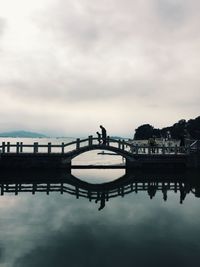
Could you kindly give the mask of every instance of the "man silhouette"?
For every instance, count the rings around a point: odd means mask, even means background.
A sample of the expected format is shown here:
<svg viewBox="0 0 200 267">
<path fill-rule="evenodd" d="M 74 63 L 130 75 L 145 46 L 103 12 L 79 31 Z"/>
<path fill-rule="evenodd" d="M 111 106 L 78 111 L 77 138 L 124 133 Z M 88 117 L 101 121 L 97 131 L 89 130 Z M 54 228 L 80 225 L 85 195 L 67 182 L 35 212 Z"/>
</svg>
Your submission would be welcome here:
<svg viewBox="0 0 200 267">
<path fill-rule="evenodd" d="M 101 125 L 100 126 L 102 133 L 102 140 L 104 145 L 106 145 L 106 141 L 107 133 L 105 128 Z"/>
<path fill-rule="evenodd" d="M 104 208 L 105 206 L 105 192 L 102 192 L 95 201 L 96 204 L 99 200 L 100 202 L 100 206 L 98 210 L 100 210 Z"/>
</svg>

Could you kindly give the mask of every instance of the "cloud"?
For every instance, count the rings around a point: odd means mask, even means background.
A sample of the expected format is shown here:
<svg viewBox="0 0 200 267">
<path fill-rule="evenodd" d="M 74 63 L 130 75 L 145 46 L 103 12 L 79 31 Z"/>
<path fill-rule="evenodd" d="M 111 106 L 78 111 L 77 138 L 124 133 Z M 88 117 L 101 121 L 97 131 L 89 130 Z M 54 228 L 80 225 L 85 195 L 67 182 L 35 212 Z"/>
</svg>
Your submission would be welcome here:
<svg viewBox="0 0 200 267">
<path fill-rule="evenodd" d="M 72 114 L 76 106 L 75 116 L 71 116 L 70 129 L 75 119 L 82 120 L 82 114 L 87 115 L 87 109 L 93 110 L 92 120 L 99 119 L 99 114 L 103 108 L 107 114 L 115 110 L 121 99 L 119 117 L 123 118 L 125 114 L 131 116 L 137 110 L 141 117 L 137 116 L 137 122 L 146 117 L 146 122 L 152 123 L 151 118 L 155 118 L 159 125 L 164 122 L 163 117 L 166 117 L 167 109 L 170 109 L 170 118 L 168 123 L 173 123 L 172 118 L 186 117 L 186 119 L 199 115 L 198 107 L 199 97 L 198 89 L 199 83 L 199 30 L 198 25 L 199 15 L 197 11 L 200 6 L 199 2 L 195 0 L 190 1 L 154 0 L 149 2 L 136 0 L 116 1 L 112 0 L 106 1 L 66 1 L 62 0 L 49 2 L 44 0 L 39 8 L 32 2 L 31 8 L 26 5 L 23 11 L 24 3 L 19 6 L 15 21 L 8 12 L 6 19 L 10 23 L 4 39 L 0 65 L 4 68 L 0 80 L 0 97 L 10 98 L 10 103 L 4 104 L 11 109 L 16 108 L 23 102 L 32 108 L 34 118 L 34 113 L 38 106 L 44 106 L 47 114 L 54 106 L 58 113 L 58 117 L 65 106 L 65 113 Z M 40 123 L 36 115 L 34 121 Z M 78 132 L 78 128 L 73 128 L 73 132 Z M 22 106 L 18 112 L 23 114 Z M 106 120 L 104 115 L 100 120 Z M 45 128 L 50 128 L 49 123 Z"/>
<path fill-rule="evenodd" d="M 4 18 L 0 17 L 0 38 L 1 38 L 3 34 L 6 27 L 6 20 Z"/>
<path fill-rule="evenodd" d="M 181 27 L 183 25 L 182 24 L 186 18 L 187 14 L 187 1 L 182 1 L 178 0 L 174 1 L 170 0 L 160 0 L 162 1 L 157 0 L 155 1 L 154 1 L 157 14 L 158 14 L 161 23 L 162 23 L 171 28 L 172 26 L 177 27 L 177 26 Z"/>
<path fill-rule="evenodd" d="M 77 199 L 71 195 L 65 194 L 61 195 L 55 192 L 48 195 L 41 192 L 34 195 L 25 194 L 2 196 L 0 208 L 2 218 L 0 222 L 1 246 L 3 253 L 2 263 L 6 266 L 28 267 L 37 266 L 51 266 L 64 265 L 75 266 L 98 266 L 132 266 L 133 262 L 138 266 L 153 266 L 155 259 L 159 266 L 169 266 L 171 262 L 188 267 L 189 262 L 195 266 L 199 259 L 199 201 L 191 194 L 187 196 L 182 207 L 179 203 L 179 193 L 169 192 L 167 202 L 162 201 L 162 194 L 157 192 L 156 197 L 150 200 L 147 192 L 131 193 L 123 198 L 119 197 L 110 199 L 105 208 L 100 213 L 97 209 L 100 205 L 83 198 Z"/>
<path fill-rule="evenodd" d="M 1 247 L 0 245 L 0 264 L 4 262 L 5 258 L 4 256 L 6 255 L 4 255 L 5 253 L 3 244 Z"/>
<path fill-rule="evenodd" d="M 130 202 L 127 208 L 123 203 L 124 212 L 123 223 L 119 217 L 119 213 L 114 213 L 113 206 L 111 213 L 106 215 L 100 216 L 93 214 L 93 218 L 87 218 L 83 221 L 83 212 L 75 219 L 74 217 L 71 222 L 65 217 L 59 229 L 55 231 L 51 231 L 43 242 L 37 242 L 32 250 L 18 258 L 13 265 L 18 267 L 25 266 L 29 267 L 36 266 L 52 267 L 58 264 L 62 266 L 67 264 L 71 266 L 98 266 L 132 266 L 134 260 L 134 265 L 145 266 L 153 266 L 156 258 L 157 265 L 169 266 L 172 261 L 176 265 L 181 263 L 182 266 L 188 266 L 189 262 L 198 263 L 198 252 L 199 250 L 197 234 L 200 230 L 195 227 L 188 235 L 185 231 L 185 226 L 187 229 L 187 223 L 180 214 L 161 208 L 155 209 L 151 206 L 149 214 L 147 207 L 143 209 L 137 200 L 130 211 Z M 177 220 L 181 219 L 182 224 L 177 225 Z M 137 211 L 138 207 L 138 213 L 134 214 L 132 210 Z M 191 245 L 194 249 L 191 253 Z M 139 215 L 139 219 L 134 217 Z M 170 254 L 170 258 L 165 256 Z M 73 215 L 68 216 L 72 219 Z M 145 216 L 142 221 L 142 215 Z"/>
</svg>

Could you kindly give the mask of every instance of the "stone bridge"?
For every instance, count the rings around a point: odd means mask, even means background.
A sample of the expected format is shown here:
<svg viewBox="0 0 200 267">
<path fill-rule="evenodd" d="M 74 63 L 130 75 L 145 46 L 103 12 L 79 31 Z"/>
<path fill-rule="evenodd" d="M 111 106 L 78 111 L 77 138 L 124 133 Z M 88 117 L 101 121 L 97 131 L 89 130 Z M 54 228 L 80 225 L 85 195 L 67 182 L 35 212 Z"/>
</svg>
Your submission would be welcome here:
<svg viewBox="0 0 200 267">
<path fill-rule="evenodd" d="M 28 168 L 32 167 L 43 168 L 71 168 L 72 159 L 86 152 L 94 150 L 105 150 L 110 151 L 114 154 L 119 155 L 126 159 L 125 168 L 142 168 L 146 167 L 155 168 L 200 168 L 200 154 L 199 147 L 194 147 L 165 146 L 164 144 L 161 146 L 138 145 L 124 140 L 118 140 L 107 137 L 106 144 L 102 144 L 100 139 L 90 136 L 85 139 L 77 139 L 74 141 L 68 143 L 54 144 L 50 143 L 46 144 L 42 144 L 35 142 L 32 144 L 24 144 L 21 142 L 17 142 L 16 144 L 6 143 L 4 141 L 0 147 L 1 152 L 0 155 L 0 168 L 12 168 L 17 167 Z"/>
</svg>

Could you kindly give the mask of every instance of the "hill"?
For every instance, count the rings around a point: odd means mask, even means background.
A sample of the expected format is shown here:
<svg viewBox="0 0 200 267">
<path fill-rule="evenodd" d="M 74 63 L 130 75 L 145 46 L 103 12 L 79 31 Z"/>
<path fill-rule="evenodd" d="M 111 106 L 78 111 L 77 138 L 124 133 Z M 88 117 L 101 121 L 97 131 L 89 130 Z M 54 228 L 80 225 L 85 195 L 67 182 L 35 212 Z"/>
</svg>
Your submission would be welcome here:
<svg viewBox="0 0 200 267">
<path fill-rule="evenodd" d="M 45 138 L 46 136 L 42 134 L 33 132 L 25 131 L 21 130 L 23 131 L 16 131 L 6 132 L 0 133 L 0 137 L 10 137 L 17 138 L 15 137 L 30 138 Z"/>
</svg>

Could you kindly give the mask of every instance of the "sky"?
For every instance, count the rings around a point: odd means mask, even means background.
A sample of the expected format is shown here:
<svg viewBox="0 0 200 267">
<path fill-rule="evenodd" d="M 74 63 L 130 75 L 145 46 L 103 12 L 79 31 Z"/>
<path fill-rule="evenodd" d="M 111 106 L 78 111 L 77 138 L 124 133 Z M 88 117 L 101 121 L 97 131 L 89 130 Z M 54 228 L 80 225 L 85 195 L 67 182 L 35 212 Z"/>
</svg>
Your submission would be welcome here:
<svg viewBox="0 0 200 267">
<path fill-rule="evenodd" d="M 95 0 L 0 0 L 0 132 L 14 130 L 24 130 L 35 131 L 54 136 L 84 136 L 97 133 L 100 123 L 104 125 L 110 135 L 133 137 L 135 128 L 145 123 L 151 123 L 155 128 L 169 126 L 181 119 L 189 119 L 199 116 L 199 109 L 200 95 L 199 91 L 200 73 L 200 22 L 199 18 L 200 8 L 200 0 L 103 0 L 99 1 Z"/>
</svg>

